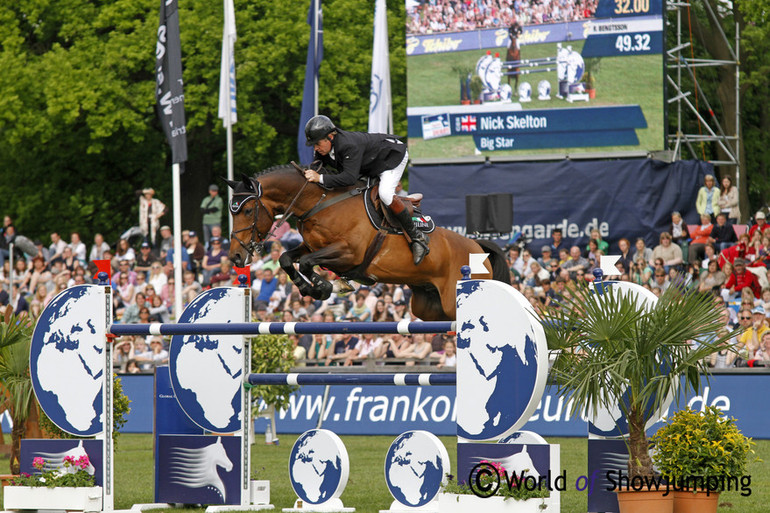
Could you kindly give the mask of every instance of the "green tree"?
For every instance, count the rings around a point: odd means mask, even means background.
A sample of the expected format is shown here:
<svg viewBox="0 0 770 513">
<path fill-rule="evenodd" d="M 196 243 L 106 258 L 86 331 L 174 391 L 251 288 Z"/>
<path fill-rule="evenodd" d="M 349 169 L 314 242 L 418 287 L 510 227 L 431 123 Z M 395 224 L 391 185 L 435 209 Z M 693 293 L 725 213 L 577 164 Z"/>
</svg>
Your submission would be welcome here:
<svg viewBox="0 0 770 513">
<path fill-rule="evenodd" d="M 152 185 L 160 199 L 171 207 L 170 153 L 155 113 L 154 51 L 158 21 L 158 0 L 26 0 L 0 5 L 0 111 L 0 195 L 5 199 L 3 213 L 12 215 L 21 233 L 34 238 L 78 230 L 88 242 L 96 231 L 103 232 L 111 243 L 127 228 L 138 223 L 136 190 Z M 296 138 L 302 94 L 309 27 L 306 23 L 307 6 L 294 3 L 257 0 L 246 3 L 235 1 L 238 38 L 235 49 L 239 121 L 234 127 L 235 172 L 251 172 L 296 158 Z M 200 223 L 199 204 L 209 185 L 226 174 L 226 135 L 217 114 L 223 13 L 221 2 L 181 0 L 180 19 L 189 155 L 182 181 L 182 228 L 197 228 Z M 320 84 L 320 111 L 333 117 L 343 127 L 356 130 L 367 128 L 374 0 L 328 0 L 323 2 L 325 42 Z M 395 123 L 397 134 L 405 132 L 404 2 L 391 0 L 388 7 Z"/>
</svg>

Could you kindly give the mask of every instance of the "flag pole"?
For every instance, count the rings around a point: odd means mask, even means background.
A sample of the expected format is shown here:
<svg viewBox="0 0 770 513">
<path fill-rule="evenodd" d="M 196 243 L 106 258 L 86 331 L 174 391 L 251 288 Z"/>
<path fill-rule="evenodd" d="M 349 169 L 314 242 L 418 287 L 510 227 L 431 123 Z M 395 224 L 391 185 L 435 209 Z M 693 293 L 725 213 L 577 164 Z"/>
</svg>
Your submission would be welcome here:
<svg viewBox="0 0 770 513">
<path fill-rule="evenodd" d="M 319 13 L 317 0 L 312 0 L 315 19 L 314 26 L 314 45 L 313 43 L 314 60 L 315 66 L 319 66 L 318 59 L 318 17 Z M 318 91 L 319 87 L 318 80 L 318 73 L 314 73 L 314 116 L 317 116 L 319 112 L 318 105 Z"/>
<path fill-rule="evenodd" d="M 175 317 L 178 322 L 181 315 L 183 306 L 182 297 L 182 239 L 181 206 L 180 167 L 179 163 L 173 163 L 172 168 L 173 210 L 173 217 L 174 271 L 174 293 Z"/>
</svg>

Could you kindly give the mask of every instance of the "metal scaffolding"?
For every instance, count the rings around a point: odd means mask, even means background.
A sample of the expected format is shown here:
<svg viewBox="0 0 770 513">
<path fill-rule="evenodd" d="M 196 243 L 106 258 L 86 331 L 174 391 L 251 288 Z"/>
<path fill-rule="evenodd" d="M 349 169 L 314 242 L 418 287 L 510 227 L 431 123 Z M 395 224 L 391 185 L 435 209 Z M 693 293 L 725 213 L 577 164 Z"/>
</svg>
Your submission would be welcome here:
<svg viewBox="0 0 770 513">
<path fill-rule="evenodd" d="M 686 57 L 683 52 L 691 47 L 690 41 L 682 41 L 682 14 L 691 4 L 687 2 L 672 1 L 667 3 L 667 9 L 676 14 L 676 45 L 666 51 L 667 65 L 667 82 L 673 92 L 668 99 L 669 104 L 676 103 L 676 132 L 667 134 L 668 145 L 672 150 L 672 160 L 681 160 L 683 148 L 689 151 L 691 158 L 700 158 L 693 145 L 705 142 L 714 143 L 727 155 L 727 160 L 710 160 L 714 165 L 735 166 L 736 187 L 740 187 L 741 169 L 739 145 L 740 129 L 740 80 L 739 76 L 740 64 L 738 59 L 739 51 L 739 27 L 737 23 L 734 46 L 730 43 L 708 1 L 702 1 L 707 13 L 716 23 L 718 30 L 715 36 L 721 39 L 731 56 L 731 60 L 702 59 Z M 736 82 L 735 90 L 736 104 L 735 134 L 726 134 L 722 124 L 708 99 L 701 88 L 697 88 L 697 97 L 704 104 L 710 115 L 708 120 L 697 110 L 692 100 L 695 93 L 683 85 L 683 79 L 688 77 L 695 83 L 694 67 L 716 67 L 725 65 L 734 67 Z M 706 133 L 685 133 L 682 122 L 696 118 Z"/>
</svg>

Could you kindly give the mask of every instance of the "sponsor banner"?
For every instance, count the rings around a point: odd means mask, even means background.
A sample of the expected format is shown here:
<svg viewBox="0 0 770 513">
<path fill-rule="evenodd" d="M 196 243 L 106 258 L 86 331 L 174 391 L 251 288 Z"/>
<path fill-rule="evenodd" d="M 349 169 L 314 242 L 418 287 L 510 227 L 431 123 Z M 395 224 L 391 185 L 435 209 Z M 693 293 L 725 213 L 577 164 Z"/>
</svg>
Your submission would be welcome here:
<svg viewBox="0 0 770 513">
<path fill-rule="evenodd" d="M 446 33 L 426 35 L 407 35 L 406 42 L 406 51 L 408 56 L 474 50 L 499 48 L 508 46 L 509 40 L 507 28 L 499 28 Z M 520 46 L 541 43 L 551 43 L 585 39 L 586 21 L 538 25 L 523 26 L 523 32 L 518 41 Z"/>
<path fill-rule="evenodd" d="M 456 436 L 455 388 L 447 386 L 422 387 L 370 386 L 333 386 L 323 413 L 323 427 L 341 435 L 397 435 L 409 429 L 423 429 L 440 436 Z M 708 406 L 716 406 L 737 419 L 738 426 L 748 437 L 768 438 L 769 434 L 766 427 L 770 421 L 770 412 L 756 408 L 752 398 L 746 396 L 745 390 L 770 386 L 770 374 L 747 375 L 743 374 L 728 375 L 718 374 L 710 377 L 710 384 L 703 387 L 699 394 L 691 394 L 684 399 L 673 403 L 671 412 L 689 406 L 699 411 Z M 534 432 L 544 436 L 572 436 L 587 437 L 587 422 L 579 415 L 569 415 L 570 406 L 569 400 L 559 397 L 555 386 L 546 386 L 545 393 L 531 418 L 521 429 Z M 316 427 L 323 399 L 324 386 L 303 386 L 300 391 L 291 396 L 289 408 L 276 414 L 277 429 L 279 433 L 300 433 Z M 256 419 L 255 432 L 264 432 L 267 425 L 265 419 Z M 651 433 L 663 424 L 658 422 L 649 429 Z"/>
<path fill-rule="evenodd" d="M 632 241 L 639 237 L 643 237 L 650 248 L 658 244 L 658 234 L 669 229 L 671 211 L 680 211 L 688 223 L 698 223 L 695 205 L 698 190 L 705 174 L 713 173 L 713 165 L 698 161 L 680 161 L 668 164 L 650 159 L 628 159 L 612 161 L 588 161 L 566 160 L 554 162 L 523 162 L 505 163 L 491 162 L 475 165 L 453 165 L 413 166 L 410 170 L 410 192 L 423 194 L 422 211 L 432 216 L 437 225 L 465 234 L 466 225 L 466 195 L 512 192 L 514 206 L 512 232 L 501 241 L 504 245 L 513 234 L 521 233 L 529 242 L 529 247 L 537 257 L 543 245 L 552 243 L 551 234 L 555 228 L 561 228 L 567 248 L 573 244 L 586 247 L 591 229 L 596 228 L 610 244 L 610 254 L 617 252 L 617 242 L 622 236 Z"/>
<path fill-rule="evenodd" d="M 324 415 L 323 427 L 341 434 L 382 435 L 397 435 L 411 429 L 423 429 L 440 436 L 456 436 L 455 388 L 448 386 L 417 387 L 377 386 L 355 387 L 333 385 Z M 756 407 L 756 401 L 744 391 L 770 388 L 770 373 L 753 374 L 742 373 L 712 375 L 708 386 L 704 386 L 700 394 L 691 395 L 684 401 L 675 402 L 672 411 L 688 405 L 700 411 L 706 406 L 717 406 L 736 419 L 740 429 L 748 436 L 760 439 L 770 438 L 767 427 L 770 423 L 770 411 Z M 587 423 L 579 417 L 568 415 L 568 401 L 558 397 L 556 387 L 546 386 L 545 393 L 530 421 L 522 428 L 546 436 L 587 436 Z M 323 399 L 324 386 L 303 386 L 300 391 L 291 396 L 289 408 L 276 415 L 279 433 L 296 434 L 316 428 Z M 131 429 L 123 432 L 152 433 L 152 375 L 121 376 L 125 392 L 132 402 L 127 424 Z M 267 425 L 266 419 L 255 419 L 256 433 L 264 432 Z"/>
</svg>

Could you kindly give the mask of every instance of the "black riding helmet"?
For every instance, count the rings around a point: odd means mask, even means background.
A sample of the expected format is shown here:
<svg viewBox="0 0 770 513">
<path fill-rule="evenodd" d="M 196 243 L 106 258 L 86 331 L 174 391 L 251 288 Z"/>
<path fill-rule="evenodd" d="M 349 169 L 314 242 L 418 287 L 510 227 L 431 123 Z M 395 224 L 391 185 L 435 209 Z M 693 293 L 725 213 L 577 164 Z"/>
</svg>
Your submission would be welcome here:
<svg viewBox="0 0 770 513">
<path fill-rule="evenodd" d="M 305 126 L 306 144 L 308 146 L 312 146 L 324 138 L 330 133 L 336 130 L 336 126 L 334 124 L 327 116 L 321 115 L 317 115 L 309 120 Z"/>
</svg>

